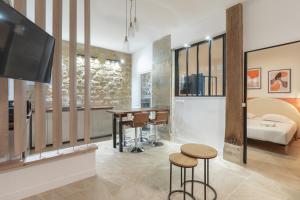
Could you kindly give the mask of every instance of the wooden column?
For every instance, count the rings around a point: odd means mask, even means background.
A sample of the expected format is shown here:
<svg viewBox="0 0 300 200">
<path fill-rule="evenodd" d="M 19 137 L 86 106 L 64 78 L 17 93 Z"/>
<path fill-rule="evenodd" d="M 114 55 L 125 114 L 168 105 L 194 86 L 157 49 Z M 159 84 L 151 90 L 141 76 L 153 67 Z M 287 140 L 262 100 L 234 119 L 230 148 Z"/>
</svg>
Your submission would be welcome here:
<svg viewBox="0 0 300 200">
<path fill-rule="evenodd" d="M 36 82 L 35 85 L 35 151 L 38 152 L 42 152 L 45 147 L 45 111 L 46 113 L 45 104 L 45 91 L 44 84 Z M 35 0 L 35 22 L 40 28 L 45 29 L 46 19 L 46 0 Z"/>
<path fill-rule="evenodd" d="M 69 129 L 70 144 L 73 146 L 76 145 L 77 141 L 77 119 L 78 121 L 77 112 L 77 91 L 76 74 L 77 64 L 76 59 L 77 37 L 77 0 L 71 0 L 70 3 L 70 25 L 69 30 L 70 28 L 69 35 L 69 75 L 70 79 L 69 88 L 70 110 L 69 117 L 70 118 Z"/>
<path fill-rule="evenodd" d="M 26 82 L 21 80 L 15 80 L 14 83 L 14 151 L 15 155 L 21 155 L 26 149 L 26 137 L 27 133 L 26 114 Z M 14 2 L 14 6 L 16 10 L 17 10 L 21 13 L 26 16 L 26 0 L 15 0 Z"/>
<path fill-rule="evenodd" d="M 242 108 L 244 90 L 243 77 L 243 15 L 242 4 L 238 4 L 226 10 L 226 13 L 226 75 L 226 84 L 227 88 L 226 95 L 226 123 L 225 142 L 228 143 L 240 146 L 243 145 L 243 140 L 244 130 L 243 123 L 244 125 L 243 106 Z"/>
<path fill-rule="evenodd" d="M 0 78 L 0 122 L 0 156 L 5 156 L 8 152 L 9 137 L 8 114 L 8 79 L 6 78 Z"/>
<path fill-rule="evenodd" d="M 55 47 L 53 64 L 52 75 L 52 92 L 53 96 L 52 105 L 53 109 L 52 118 L 53 128 L 52 126 L 53 146 L 54 148 L 59 149 L 62 144 L 62 0 L 53 0 L 53 35 L 55 38 Z"/>
<path fill-rule="evenodd" d="M 85 42 L 84 46 L 85 56 L 85 65 L 84 86 L 84 108 L 85 106 L 84 113 L 84 140 L 86 144 L 89 143 L 90 139 L 90 0 L 85 0 L 84 3 L 84 32 Z"/>
</svg>

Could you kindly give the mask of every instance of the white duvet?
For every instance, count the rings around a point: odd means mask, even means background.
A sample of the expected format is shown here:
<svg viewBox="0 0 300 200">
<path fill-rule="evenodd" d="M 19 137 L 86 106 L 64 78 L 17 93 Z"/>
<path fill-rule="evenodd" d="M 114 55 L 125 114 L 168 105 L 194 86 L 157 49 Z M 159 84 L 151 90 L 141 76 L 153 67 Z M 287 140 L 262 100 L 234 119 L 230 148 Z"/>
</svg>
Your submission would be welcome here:
<svg viewBox="0 0 300 200">
<path fill-rule="evenodd" d="M 247 130 L 247 134 L 248 138 L 264 141 L 266 141 L 275 143 L 285 145 L 289 144 L 297 130 L 297 124 L 293 121 L 291 120 L 288 122 L 283 123 L 279 122 L 268 122 L 264 121 L 260 118 L 256 117 L 258 118 L 248 119 Z"/>
</svg>

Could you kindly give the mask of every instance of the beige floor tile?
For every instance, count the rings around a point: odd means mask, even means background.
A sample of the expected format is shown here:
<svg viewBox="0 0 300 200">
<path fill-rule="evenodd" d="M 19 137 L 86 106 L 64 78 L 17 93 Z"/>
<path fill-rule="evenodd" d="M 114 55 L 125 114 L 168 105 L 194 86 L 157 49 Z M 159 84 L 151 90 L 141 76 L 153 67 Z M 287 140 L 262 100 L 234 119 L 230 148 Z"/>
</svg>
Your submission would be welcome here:
<svg viewBox="0 0 300 200">
<path fill-rule="evenodd" d="M 98 143 L 99 149 L 96 154 L 96 163 L 97 176 L 84 180 L 53 190 L 38 195 L 27 199 L 26 200 L 102 200 L 163 200 L 167 198 L 169 190 L 169 164 L 168 157 L 170 153 L 180 151 L 180 145 L 168 141 L 164 141 L 164 147 L 154 148 L 145 145 L 145 152 L 140 154 L 134 154 L 127 152 L 119 153 L 117 149 L 112 149 L 112 141 L 105 141 Z M 239 165 L 226 161 L 219 157 L 210 162 L 210 183 L 217 191 L 219 200 L 299 200 L 300 194 L 300 139 L 290 149 L 291 155 L 283 155 L 251 147 L 249 148 L 248 161 L 248 165 Z M 180 189 L 180 168 L 173 167 L 173 188 Z M 203 181 L 203 163 L 199 160 L 199 164 L 195 170 L 195 178 Z M 203 186 L 195 183 L 195 195 L 197 200 L 203 199 Z M 172 199 L 182 199 L 182 194 L 173 194 Z M 214 194 L 208 190 L 209 198 Z M 187 170 L 187 176 L 189 177 L 191 173 Z M 190 183 L 186 186 L 190 189 Z"/>
</svg>

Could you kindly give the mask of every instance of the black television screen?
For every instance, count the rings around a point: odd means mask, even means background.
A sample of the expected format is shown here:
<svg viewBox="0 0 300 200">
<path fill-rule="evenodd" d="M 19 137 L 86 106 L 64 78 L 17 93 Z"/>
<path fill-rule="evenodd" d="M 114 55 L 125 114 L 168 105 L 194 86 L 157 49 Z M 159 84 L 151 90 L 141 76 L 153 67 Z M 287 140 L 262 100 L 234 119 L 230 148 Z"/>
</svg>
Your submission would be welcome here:
<svg viewBox="0 0 300 200">
<path fill-rule="evenodd" d="M 0 76 L 9 78 L 26 80 L 40 82 L 49 83 L 51 79 L 51 74 L 53 55 L 55 41 L 53 37 L 32 22 L 7 4 L 0 0 Z"/>
</svg>

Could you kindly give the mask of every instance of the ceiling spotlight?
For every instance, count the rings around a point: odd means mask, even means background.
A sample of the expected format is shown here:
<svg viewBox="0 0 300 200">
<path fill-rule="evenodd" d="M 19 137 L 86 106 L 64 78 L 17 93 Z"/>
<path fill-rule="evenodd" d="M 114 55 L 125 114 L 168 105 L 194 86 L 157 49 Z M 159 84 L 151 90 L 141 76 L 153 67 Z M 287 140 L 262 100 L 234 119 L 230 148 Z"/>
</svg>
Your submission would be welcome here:
<svg viewBox="0 0 300 200">
<path fill-rule="evenodd" d="M 211 36 L 206 36 L 205 40 L 206 38 L 206 40 L 211 41 L 212 40 Z"/>
<path fill-rule="evenodd" d="M 121 64 L 125 64 L 125 60 L 123 59 L 120 60 Z"/>
<path fill-rule="evenodd" d="M 191 46 L 189 44 L 185 44 L 183 45 L 185 48 L 189 48 Z"/>
</svg>

